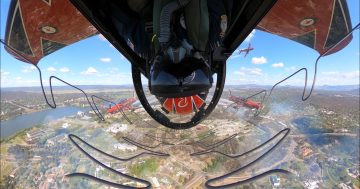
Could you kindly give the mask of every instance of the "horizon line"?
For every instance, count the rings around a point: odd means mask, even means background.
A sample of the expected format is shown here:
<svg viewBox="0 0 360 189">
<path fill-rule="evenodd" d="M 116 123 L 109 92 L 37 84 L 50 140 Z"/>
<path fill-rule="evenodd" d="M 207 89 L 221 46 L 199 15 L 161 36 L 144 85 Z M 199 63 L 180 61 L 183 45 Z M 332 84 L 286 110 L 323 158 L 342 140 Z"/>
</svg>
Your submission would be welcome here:
<svg viewBox="0 0 360 189">
<path fill-rule="evenodd" d="M 134 85 L 132 84 L 119 84 L 121 85 L 113 84 L 95 84 L 91 85 L 87 84 L 82 84 L 76 85 L 76 84 L 73 86 L 125 86 Z M 266 84 L 226 84 L 228 85 L 224 85 L 224 87 L 233 86 L 245 86 L 249 85 L 256 86 L 272 86 L 274 85 Z M 352 84 L 334 85 L 324 84 L 322 85 L 315 85 L 315 87 L 330 86 L 356 86 L 360 87 L 360 84 Z M 0 86 L 0 88 L 23 88 L 42 87 L 39 85 L 37 86 L 5 86 L 7 87 Z M 288 85 L 280 85 L 283 86 L 301 87 L 304 85 L 292 85 L 286 84 Z M 53 87 L 70 87 L 72 86 L 64 85 L 53 85 Z M 44 87 L 51 87 L 48 85 L 44 85 Z"/>
</svg>

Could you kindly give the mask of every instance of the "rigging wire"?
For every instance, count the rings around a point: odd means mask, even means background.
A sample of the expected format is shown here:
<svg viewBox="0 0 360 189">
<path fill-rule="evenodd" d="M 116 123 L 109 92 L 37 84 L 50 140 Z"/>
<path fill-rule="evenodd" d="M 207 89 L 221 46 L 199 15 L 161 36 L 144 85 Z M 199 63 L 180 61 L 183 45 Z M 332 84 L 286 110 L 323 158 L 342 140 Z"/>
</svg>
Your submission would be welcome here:
<svg viewBox="0 0 360 189">
<path fill-rule="evenodd" d="M 43 95 L 45 99 L 46 104 L 54 110 L 57 106 L 54 96 L 52 83 L 53 79 L 55 79 L 67 85 L 80 91 L 85 97 L 89 105 L 93 111 L 98 117 L 101 121 L 105 121 L 104 117 L 98 108 L 95 102 L 94 98 L 96 98 L 112 104 L 116 104 L 116 103 L 95 95 L 91 95 L 92 104 L 90 101 L 88 96 L 86 92 L 80 88 L 69 83 L 55 76 L 49 76 L 49 83 L 51 98 L 52 103 L 50 103 L 45 91 L 42 79 L 42 73 L 40 68 L 25 57 L 20 54 L 14 49 L 10 46 L 6 44 L 3 40 L 0 40 L 1 43 L 25 60 L 25 62 L 29 63 L 33 65 L 37 68 L 39 75 L 40 83 Z M 152 151 L 142 147 L 136 143 L 130 143 L 149 152 L 143 152 L 134 156 L 127 158 L 120 158 L 107 153 L 91 145 L 76 135 L 70 134 L 68 136 L 72 143 L 82 152 L 89 158 L 98 164 L 116 174 L 129 179 L 145 184 L 145 187 L 140 187 L 141 188 L 151 188 L 151 183 L 145 180 L 134 177 L 120 172 L 107 166 L 88 153 L 82 148 L 77 144 L 73 138 L 75 138 L 82 142 L 94 150 L 104 155 L 117 160 L 124 161 L 128 161 L 143 155 L 169 156 L 170 155 L 160 152 Z M 85 173 L 71 173 L 66 175 L 68 177 L 82 177 L 90 179 L 100 183 L 115 187 L 122 188 L 128 188 L 130 189 L 139 187 L 133 187 L 112 182 L 102 179 L 93 176 Z M 123 117 L 131 124 L 133 123 L 130 120 L 125 114 L 121 108 L 120 111 Z"/>
<path fill-rule="evenodd" d="M 211 185 L 211 183 L 230 177 L 230 176 L 239 172 L 251 166 L 264 158 L 278 146 L 282 143 L 282 142 L 288 135 L 290 131 L 290 128 L 285 128 L 271 138 L 265 142 L 254 148 L 240 155 L 228 156 L 227 157 L 233 158 L 237 158 L 243 156 L 252 152 L 258 149 L 267 144 L 276 138 L 282 133 L 285 132 L 284 136 L 281 137 L 280 140 L 275 143 L 271 148 L 266 151 L 260 156 L 259 157 L 243 166 L 223 175 L 210 179 L 205 182 L 205 186 L 208 188 L 215 188 L 213 189 L 221 188 L 225 188 L 237 186 L 242 185 L 249 182 L 254 181 L 258 179 L 267 175 L 276 173 L 287 174 L 292 174 L 292 173 L 286 170 L 280 169 L 273 169 L 247 179 L 238 181 L 233 183 L 226 184 L 217 186 Z M 206 153 L 210 153 L 215 151 L 209 151 Z M 221 153 L 224 155 L 226 154 Z"/>
<path fill-rule="evenodd" d="M 42 72 L 40 68 L 39 68 L 37 64 L 34 64 L 28 59 L 22 55 L 15 49 L 9 45 L 5 43 L 5 41 L 1 39 L 0 42 L 5 46 L 11 50 L 13 52 L 19 56 L 24 59 L 24 61 L 32 65 L 37 68 L 39 74 L 39 78 L 42 91 L 46 104 L 54 110 L 57 106 L 54 96 L 52 83 L 53 79 L 55 79 L 81 92 L 85 97 L 87 101 L 87 102 L 93 111 L 98 117 L 101 121 L 105 121 L 105 119 L 103 115 L 99 110 L 95 102 L 94 98 L 98 98 L 99 99 L 116 105 L 116 103 L 94 95 L 91 96 L 92 102 L 92 104 L 90 101 L 88 96 L 86 92 L 80 88 L 65 81 L 55 76 L 50 76 L 49 79 L 49 84 L 51 99 L 52 103 L 50 103 L 45 91 L 42 78 Z M 131 123 L 130 119 L 126 116 L 122 110 L 121 108 L 120 110 L 121 112 L 123 117 L 131 124 Z"/>
<path fill-rule="evenodd" d="M 206 145 L 199 143 L 198 144 L 205 148 L 208 148 L 204 151 L 207 151 L 211 149 L 209 148 L 216 148 L 216 147 L 228 142 L 229 141 L 236 137 L 236 135 L 237 137 L 239 133 L 235 134 L 234 134 L 222 140 L 209 145 Z"/>
<path fill-rule="evenodd" d="M 133 145 L 135 145 L 140 148 L 151 152 L 156 153 L 163 155 L 167 155 L 165 156 L 169 155 L 161 152 L 156 152 L 149 149 L 147 148 L 151 148 L 151 149 L 159 147 L 162 144 L 160 143 L 154 146 L 150 146 L 143 144 L 140 143 L 127 137 L 122 137 L 124 141 L 125 141 Z"/>
<path fill-rule="evenodd" d="M 108 100 L 98 96 L 94 95 L 92 95 L 91 98 L 93 103 L 96 110 L 100 113 L 100 111 L 99 111 L 96 103 L 95 102 L 94 98 L 96 98 L 106 102 L 110 103 L 114 105 L 118 105 L 115 102 L 111 101 Z M 121 112 L 123 118 L 131 124 L 132 124 L 132 121 L 127 117 L 122 108 L 121 107 L 119 111 Z"/>
<path fill-rule="evenodd" d="M 304 86 L 301 100 L 304 101 L 308 100 L 308 99 L 311 95 L 314 89 L 316 81 L 318 69 L 318 64 L 320 59 L 325 56 L 338 45 L 342 42 L 355 31 L 355 30 L 360 28 L 360 23 L 359 23 L 354 27 L 353 27 L 351 31 L 350 31 L 340 40 L 331 47 L 317 57 L 314 66 L 315 67 L 314 72 L 313 81 L 309 92 L 306 96 L 306 92 L 308 83 L 308 69 L 304 67 L 298 70 L 289 76 L 274 84 L 270 90 L 269 95 L 267 95 L 267 90 L 262 90 L 248 97 L 243 100 L 240 100 L 229 105 L 228 106 L 225 110 L 229 107 L 233 105 L 249 99 L 262 93 L 264 93 L 264 95 L 261 101 L 261 104 L 268 103 L 275 87 L 287 80 L 291 78 L 295 75 L 302 71 L 305 72 Z M 255 112 L 254 117 L 258 116 L 261 112 L 262 111 L 264 106 L 261 106 L 263 107 L 259 109 Z"/>
<path fill-rule="evenodd" d="M 79 137 L 75 135 L 71 134 L 68 135 L 68 136 L 72 143 L 84 154 L 93 161 L 100 165 L 104 168 L 118 175 L 134 181 L 139 182 L 145 184 L 145 187 L 140 187 L 145 189 L 151 188 L 151 183 L 148 181 L 131 176 L 118 171 L 106 165 L 91 155 L 82 148 L 73 138 L 75 138 L 79 140 L 91 148 L 97 151 L 102 154 L 115 159 L 122 161 L 127 161 L 132 159 L 143 154 L 147 153 L 148 152 L 144 152 L 135 156 L 128 158 L 119 158 L 117 157 L 102 151 L 83 140 Z M 120 188 L 124 188 L 128 189 L 139 188 L 139 187 L 133 187 L 126 185 L 116 183 L 99 178 L 86 173 L 80 173 L 74 172 L 76 173 L 72 173 L 65 175 L 68 177 L 82 177 L 90 179 L 97 182 L 115 187 Z M 150 154 L 153 155 L 158 155 L 156 154 Z"/>
<path fill-rule="evenodd" d="M 175 145 L 175 144 L 162 140 L 158 139 L 158 138 L 153 136 L 153 135 L 144 134 L 144 136 L 145 136 L 156 141 L 160 142 L 160 144 L 167 145 Z"/>
<path fill-rule="evenodd" d="M 243 104 L 246 101 L 254 97 L 260 95 L 258 94 L 264 93 L 264 94 L 261 99 L 260 102 L 261 100 L 261 104 L 263 104 L 263 102 L 266 96 L 267 92 L 266 90 L 262 90 L 258 92 L 256 92 L 256 93 L 249 96 L 245 98 L 239 100 L 228 105 L 223 111 L 225 111 L 229 108 L 236 104 L 241 104 L 239 103 Z M 230 89 L 229 92 L 230 96 L 232 96 Z"/>
<path fill-rule="evenodd" d="M 222 152 L 216 150 L 212 150 L 228 142 L 235 137 L 229 137 L 226 139 L 218 143 L 213 145 L 206 149 L 202 151 L 196 152 L 189 155 L 194 156 L 196 156 L 211 153 L 217 153 L 225 156 L 231 158 L 238 158 L 253 152 L 269 143 L 275 139 L 281 134 L 285 132 L 286 132 L 286 136 L 289 131 L 290 133 L 290 129 L 287 128 L 282 130 L 272 137 L 264 142 L 248 151 L 238 155 L 232 155 L 226 154 Z"/>
<path fill-rule="evenodd" d="M 190 155 L 198 155 L 210 153 L 218 153 L 227 157 L 232 158 L 238 158 L 245 155 L 250 153 L 260 148 L 270 142 L 282 133 L 286 131 L 285 135 L 272 147 L 268 150 L 262 155 L 249 163 L 235 170 L 221 176 L 207 180 L 204 185 L 208 188 L 213 188 L 215 189 L 232 187 L 242 185 L 254 181 L 267 175 L 276 173 L 285 174 L 293 174 L 287 170 L 279 169 L 273 169 L 247 179 L 238 181 L 233 183 L 221 185 L 217 186 L 211 185 L 211 183 L 227 178 L 234 174 L 243 170 L 249 167 L 266 156 L 278 146 L 286 137 L 289 133 L 291 129 L 287 128 L 282 130 L 271 138 L 253 149 L 241 154 L 237 155 L 232 155 L 226 154 L 222 152 L 214 150 L 214 146 L 207 150 L 201 152 L 197 152 Z M 302 101 L 306 101 L 311 95 L 313 91 L 315 86 L 318 68 L 318 63 L 320 59 L 326 55 L 356 30 L 360 28 L 360 23 L 358 23 L 353 29 L 340 40 L 330 48 L 325 51 L 325 52 L 318 56 L 315 63 L 315 67 L 312 85 L 310 89 L 310 92 L 306 95 L 308 72 L 307 68 L 302 68 L 298 70 L 289 76 L 280 81 L 273 85 L 268 96 L 267 94 L 267 90 L 262 90 L 248 97 L 243 100 L 230 104 L 229 106 L 236 104 L 249 99 L 262 93 L 264 93 L 261 103 L 262 104 L 269 102 L 270 97 L 272 93 L 276 86 L 287 80 L 303 70 L 305 73 L 305 78 L 303 91 L 302 96 Z M 258 116 L 263 108 L 262 108 L 255 111 L 254 117 Z"/>
<path fill-rule="evenodd" d="M 136 155 L 126 158 L 120 158 L 107 153 L 92 145 L 87 142 L 78 136 L 73 134 L 69 134 L 69 139 L 75 142 L 73 139 L 74 138 L 75 138 L 86 145 L 87 146 L 96 151 L 104 155 L 117 160 L 122 161 L 128 161 L 140 156 L 146 155 L 163 156 L 169 156 L 169 154 L 167 154 L 160 152 L 152 151 L 147 149 L 143 149 L 149 152 L 142 152 Z M 125 140 L 126 142 L 131 144 L 137 147 L 142 147 L 139 144 L 135 143 L 131 143 Z"/>
<path fill-rule="evenodd" d="M 209 188 L 220 188 L 231 187 L 241 185 L 255 180 L 266 175 L 276 173 L 288 174 L 291 172 L 280 169 L 273 169 L 241 181 L 219 186 L 213 186 L 209 184 L 218 180 L 224 179 L 252 165 L 263 158 L 277 147 L 285 138 L 289 133 L 291 129 L 287 128 L 281 131 L 265 142 L 258 146 L 240 155 L 230 155 L 217 151 L 211 150 L 229 141 L 229 138 L 211 145 L 210 149 L 192 154 L 190 155 L 199 155 L 214 152 L 232 158 L 238 158 L 254 151 L 260 148 L 277 137 L 277 136 L 286 131 L 285 135 L 272 147 L 259 157 L 251 162 L 233 171 L 218 177 L 206 181 L 205 186 Z M 349 36 L 354 30 L 359 29 L 360 24 L 357 24 L 352 30 L 333 46 L 320 55 L 316 58 L 313 80 L 309 93 L 306 95 L 308 72 L 307 68 L 302 68 L 280 81 L 273 85 L 268 96 L 266 90 L 262 90 L 244 99 L 249 99 L 262 93 L 265 93 L 260 103 L 263 104 L 269 102 L 270 97 L 276 86 L 287 80 L 302 71 L 305 71 L 305 78 L 302 96 L 302 101 L 306 101 L 311 95 L 315 86 L 318 68 L 318 63 L 320 59 L 332 50 Z M 20 54 L 14 49 L 2 40 L 0 40 L 4 45 L 20 56 L 27 62 L 33 65 L 38 69 L 41 87 L 46 102 L 53 110 L 57 106 L 55 101 L 53 92 L 52 79 L 55 79 L 82 92 L 91 108 L 101 121 L 105 121 L 104 117 L 99 110 L 95 102 L 94 97 L 116 105 L 115 103 L 94 95 L 91 96 L 93 106 L 91 103 L 86 92 L 79 88 L 55 76 L 50 76 L 49 82 L 52 104 L 50 104 L 45 92 L 42 80 L 42 74 L 40 68 L 25 57 Z M 144 180 L 124 174 L 105 165 L 89 154 L 74 141 L 72 137 L 76 138 L 86 144 L 93 149 L 107 156 L 120 160 L 122 159 L 108 154 L 89 144 L 76 135 L 70 134 L 69 137 L 73 144 L 88 157 L 105 168 L 121 176 L 137 181 L 146 185 L 144 188 L 151 188 L 151 183 L 145 180 Z M 114 187 L 131 188 L 137 188 L 107 181 L 84 173 L 72 173 L 67 175 L 68 177 L 79 176 L 91 179 Z M 147 154 L 163 156 L 167 156 L 170 154 L 165 154 L 161 152 L 151 151 L 145 147 L 152 147 L 144 145 L 123 136 L 124 140 L 130 143 L 150 152 L 151 153 L 143 152 L 143 154 Z M 124 112 L 120 110 L 124 118 L 131 124 L 132 124 L 131 120 L 126 116 Z M 254 116 L 258 116 L 261 112 L 264 106 L 262 108 L 257 110 Z M 232 103 L 230 106 L 241 102 L 241 101 Z M 141 154 L 129 158 L 134 158 L 141 155 Z"/>
</svg>

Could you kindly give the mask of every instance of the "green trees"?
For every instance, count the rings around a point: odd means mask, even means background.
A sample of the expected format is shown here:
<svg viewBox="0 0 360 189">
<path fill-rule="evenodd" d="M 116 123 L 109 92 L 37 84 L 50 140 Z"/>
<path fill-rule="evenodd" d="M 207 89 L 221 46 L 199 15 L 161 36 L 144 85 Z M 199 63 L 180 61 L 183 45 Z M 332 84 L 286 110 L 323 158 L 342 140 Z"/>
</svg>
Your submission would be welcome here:
<svg viewBox="0 0 360 189">
<path fill-rule="evenodd" d="M 1 181 L 0 189 L 14 189 L 16 185 L 16 181 L 13 177 L 7 176 L 4 178 L 5 179 Z"/>
<path fill-rule="evenodd" d="M 152 173 L 156 171 L 159 165 L 155 159 L 148 159 L 144 161 L 145 162 L 134 164 L 136 165 L 132 165 L 130 169 L 130 173 L 133 175 L 139 176 L 145 173 L 145 172 L 149 172 Z"/>
</svg>

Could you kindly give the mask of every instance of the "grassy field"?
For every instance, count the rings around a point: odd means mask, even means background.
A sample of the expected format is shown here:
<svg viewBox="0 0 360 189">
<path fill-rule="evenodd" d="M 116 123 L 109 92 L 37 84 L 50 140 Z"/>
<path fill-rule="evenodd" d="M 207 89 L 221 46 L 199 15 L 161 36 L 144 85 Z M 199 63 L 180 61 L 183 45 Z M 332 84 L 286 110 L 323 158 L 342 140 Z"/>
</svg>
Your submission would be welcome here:
<svg viewBox="0 0 360 189">
<path fill-rule="evenodd" d="M 141 163 L 136 164 L 131 166 L 130 169 L 130 174 L 138 176 L 143 175 L 147 173 L 152 173 L 156 172 L 156 171 L 159 166 L 156 159 L 150 158 L 152 159 L 148 159 Z"/>
</svg>

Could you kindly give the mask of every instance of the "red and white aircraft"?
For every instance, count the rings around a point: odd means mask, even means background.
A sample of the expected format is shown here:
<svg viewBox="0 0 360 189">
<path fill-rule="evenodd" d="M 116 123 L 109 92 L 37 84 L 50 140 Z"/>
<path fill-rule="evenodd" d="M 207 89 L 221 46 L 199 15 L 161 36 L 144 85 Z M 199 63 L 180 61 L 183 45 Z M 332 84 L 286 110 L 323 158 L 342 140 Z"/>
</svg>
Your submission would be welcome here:
<svg viewBox="0 0 360 189">
<path fill-rule="evenodd" d="M 111 114 L 116 113 L 122 110 L 131 110 L 133 109 L 132 105 L 136 100 L 136 98 L 134 97 L 133 97 L 126 99 L 119 103 L 108 109 L 107 112 Z"/>
<path fill-rule="evenodd" d="M 244 56 L 245 57 L 248 55 L 251 50 L 255 50 L 253 49 L 255 48 L 251 47 L 251 43 L 250 42 L 248 48 L 242 49 L 239 50 L 239 54 L 241 54 L 243 51 L 245 53 Z"/>
<path fill-rule="evenodd" d="M 231 93 L 231 91 L 229 91 L 230 93 L 230 95 L 228 99 L 233 102 L 237 104 L 234 107 L 234 109 L 239 109 L 241 107 L 245 107 L 243 106 L 253 109 L 258 109 L 262 107 L 261 103 L 252 101 L 252 100 L 242 98 L 242 97 L 233 96 Z"/>
</svg>

